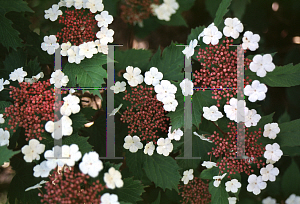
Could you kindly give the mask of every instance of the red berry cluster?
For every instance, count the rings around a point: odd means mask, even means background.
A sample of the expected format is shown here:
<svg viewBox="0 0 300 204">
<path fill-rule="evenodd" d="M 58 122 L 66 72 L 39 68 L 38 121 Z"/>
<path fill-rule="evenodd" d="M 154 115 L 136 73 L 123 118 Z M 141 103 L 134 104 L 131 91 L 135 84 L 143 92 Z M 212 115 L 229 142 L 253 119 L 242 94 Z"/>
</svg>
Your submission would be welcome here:
<svg viewBox="0 0 300 204">
<path fill-rule="evenodd" d="M 3 114 L 6 118 L 11 117 L 7 124 L 10 125 L 14 132 L 17 126 L 25 128 L 26 141 L 33 139 L 37 139 L 42 140 L 41 133 L 45 131 L 44 126 L 41 122 L 44 121 L 54 120 L 54 112 L 55 92 L 53 88 L 49 89 L 47 88 L 51 85 L 49 80 L 41 82 L 39 81 L 31 84 L 26 82 L 19 82 L 20 88 L 9 86 L 13 90 L 9 92 L 10 97 L 14 99 L 14 104 L 9 107 L 5 108 L 5 113 Z M 56 104 L 59 106 L 60 104 Z"/>
<path fill-rule="evenodd" d="M 199 178 L 198 177 L 194 177 L 194 179 L 187 184 L 185 185 L 179 185 L 178 187 L 180 191 L 179 194 L 183 198 L 180 203 L 185 204 L 191 203 L 192 204 L 207 204 L 211 202 L 211 195 L 208 189 L 210 184 L 206 183 Z"/>
<path fill-rule="evenodd" d="M 226 171 L 230 174 L 235 174 L 237 171 L 238 173 L 245 172 L 248 176 L 255 171 L 252 168 L 251 164 L 256 164 L 258 169 L 266 165 L 260 158 L 264 152 L 264 147 L 262 147 L 262 143 L 258 143 L 258 138 L 260 138 L 262 133 L 261 130 L 252 132 L 248 132 L 248 128 L 245 128 L 245 134 L 244 145 L 237 144 L 237 128 L 235 123 L 232 122 L 231 121 L 227 127 L 231 130 L 225 134 L 225 138 L 220 137 L 216 131 L 209 139 L 216 145 L 216 148 L 212 148 L 212 152 L 208 152 L 208 155 L 213 155 L 213 156 L 221 158 L 221 161 L 216 163 L 222 174 Z M 241 152 L 242 150 L 245 154 L 246 158 L 244 159 L 237 159 L 237 151 Z"/>
<path fill-rule="evenodd" d="M 129 130 L 128 134 L 130 135 L 138 133 L 142 141 L 147 141 L 152 140 L 156 145 L 156 139 L 160 137 L 156 134 L 159 129 L 164 132 L 168 132 L 168 127 L 167 123 L 169 118 L 165 116 L 167 112 L 163 109 L 163 103 L 157 100 L 155 92 L 153 87 L 146 88 L 141 85 L 136 87 L 131 87 L 131 93 L 128 93 L 127 90 L 125 91 L 126 95 L 123 98 L 123 100 L 131 101 L 132 106 L 127 108 L 123 113 L 120 120 L 125 123 L 129 124 L 128 128 Z"/>
<path fill-rule="evenodd" d="M 136 0 L 126 0 L 123 2 L 125 3 L 121 5 L 121 18 L 123 21 L 132 25 L 136 22 L 143 21 L 144 19 L 148 19 L 150 15 L 152 12 L 150 5 L 153 4 L 159 4 L 159 0 L 142 0 L 144 1 Z"/>
<path fill-rule="evenodd" d="M 94 14 L 89 10 L 80 10 L 75 9 L 75 10 L 65 10 L 66 16 L 62 15 L 59 16 L 59 23 L 61 23 L 65 25 L 65 27 L 61 29 L 61 31 L 56 34 L 57 39 L 62 43 L 66 43 L 70 41 L 72 45 L 76 45 L 77 46 L 83 43 L 84 42 L 94 41 L 96 39 L 96 35 L 93 31 L 93 30 L 97 24 L 97 22 L 95 19 L 95 14 Z"/>
<path fill-rule="evenodd" d="M 215 88 L 212 92 L 214 96 L 211 97 L 217 100 L 217 106 L 220 107 L 220 100 L 226 97 L 228 105 L 230 99 L 236 95 L 237 81 L 237 54 L 236 47 L 230 48 L 230 44 L 234 41 L 227 38 L 223 40 L 223 44 L 219 44 L 214 46 L 210 44 L 209 46 L 204 49 L 200 48 L 197 57 L 201 64 L 202 68 L 194 73 L 195 79 L 194 85 L 199 88 Z M 249 65 L 252 60 L 245 58 L 244 61 L 245 70 L 249 69 Z M 251 81 L 248 76 L 244 80 L 247 86 Z M 229 49 L 235 49 L 234 51 Z M 226 87 L 227 89 L 221 89 Z M 229 88 L 235 88 L 233 89 L 228 89 Z"/>
<path fill-rule="evenodd" d="M 49 182 L 46 183 L 44 187 L 47 193 L 43 194 L 39 193 L 38 196 L 42 197 L 41 203 L 58 204 L 83 204 L 83 203 L 87 204 L 91 204 L 100 203 L 101 196 L 99 194 L 104 188 L 102 184 L 100 184 L 98 180 L 89 185 L 87 181 L 90 177 L 80 172 L 75 173 L 74 168 L 70 168 L 66 167 L 63 173 L 56 170 L 49 176 Z"/>
</svg>

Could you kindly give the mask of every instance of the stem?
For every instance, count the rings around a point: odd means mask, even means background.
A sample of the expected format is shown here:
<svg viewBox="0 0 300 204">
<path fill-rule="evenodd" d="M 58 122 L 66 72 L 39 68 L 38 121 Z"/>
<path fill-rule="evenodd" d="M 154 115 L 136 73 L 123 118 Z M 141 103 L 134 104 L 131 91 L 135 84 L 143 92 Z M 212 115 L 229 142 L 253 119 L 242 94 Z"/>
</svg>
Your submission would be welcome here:
<svg viewBox="0 0 300 204">
<path fill-rule="evenodd" d="M 218 129 L 223 135 L 225 138 L 225 134 L 226 135 L 228 134 L 226 133 L 218 126 L 213 122 L 215 121 L 211 121 Z"/>
</svg>

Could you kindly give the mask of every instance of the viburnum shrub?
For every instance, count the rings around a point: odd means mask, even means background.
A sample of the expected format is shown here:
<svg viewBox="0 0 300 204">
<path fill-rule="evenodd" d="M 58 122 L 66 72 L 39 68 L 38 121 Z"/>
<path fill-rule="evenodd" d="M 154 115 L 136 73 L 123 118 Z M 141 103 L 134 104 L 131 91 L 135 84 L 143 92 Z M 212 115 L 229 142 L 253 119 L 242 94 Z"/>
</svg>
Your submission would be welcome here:
<svg viewBox="0 0 300 204">
<path fill-rule="evenodd" d="M 273 60 L 274 54 L 260 53 L 261 36 L 248 30 L 238 18 L 224 17 L 237 12 L 226 13 L 231 1 L 223 0 L 218 9 L 213 24 L 192 29 L 184 48 L 173 42 L 152 54 L 150 50 L 118 49 L 114 43 L 114 34 L 119 35 L 118 25 L 113 30 L 108 28 L 114 19 L 120 18 L 131 26 L 131 31 L 138 35 L 148 35 L 152 28 L 160 24 L 176 26 L 186 24 L 180 13 L 191 8 L 193 1 L 179 0 L 120 1 L 102 0 L 62 0 L 44 12 L 46 21 L 56 21 L 60 27 L 53 26 L 45 33 L 41 32 L 44 42 L 31 32 L 20 36 L 34 36 L 23 40 L 27 44 L 19 49 L 14 43 L 15 32 L 1 42 L 6 47 L 16 49 L 8 54 L 0 67 L 0 142 L 1 162 L 9 161 L 15 173 L 8 190 L 8 203 L 68 203 L 72 204 L 85 203 L 117 204 L 124 203 L 162 203 L 229 204 L 250 202 L 298 204 L 300 199 L 294 183 L 299 184 L 299 169 L 295 160 L 284 160 L 288 156 L 297 155 L 300 120 L 290 121 L 286 115 L 278 121 L 273 112 L 267 116 L 259 106 L 265 102 L 271 87 L 287 87 L 300 85 L 299 80 L 295 79 L 299 74 L 299 65 L 274 66 Z M 19 12 L 32 11 L 23 0 L 15 0 L 15 8 L 7 1 L 2 5 L 3 15 L 12 10 Z M 52 56 L 60 50 L 60 55 L 67 58 L 60 66 L 56 61 L 52 71 L 54 57 L 60 63 L 59 56 Z M 5 16 L 3 25 L 11 25 L 10 21 Z M 29 44 L 36 37 L 35 45 Z M 115 75 L 110 72 L 113 65 Z M 50 54 L 51 62 L 46 61 Z"/>
</svg>

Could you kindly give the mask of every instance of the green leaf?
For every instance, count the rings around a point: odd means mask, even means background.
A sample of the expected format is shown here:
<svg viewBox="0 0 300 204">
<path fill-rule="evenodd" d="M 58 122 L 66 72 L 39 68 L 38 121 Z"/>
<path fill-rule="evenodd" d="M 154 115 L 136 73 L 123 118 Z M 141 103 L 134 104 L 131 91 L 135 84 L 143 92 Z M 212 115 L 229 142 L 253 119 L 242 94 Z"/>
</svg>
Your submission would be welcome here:
<svg viewBox="0 0 300 204">
<path fill-rule="evenodd" d="M 183 75 L 182 70 L 184 67 L 184 56 L 182 52 L 183 48 L 175 45 L 173 42 L 171 45 L 165 48 L 160 58 L 160 47 L 157 52 L 152 58 L 149 63 L 148 67 L 157 67 L 159 71 L 163 73 L 163 79 L 166 80 L 177 80 L 182 81 L 184 78 L 184 73 Z"/>
<path fill-rule="evenodd" d="M 189 44 L 191 40 L 197 39 L 198 41 L 198 37 L 200 33 L 204 30 L 205 26 L 201 26 L 197 27 L 193 29 L 191 29 L 191 33 L 189 35 L 187 39 L 187 44 Z"/>
<path fill-rule="evenodd" d="M 179 4 L 179 8 L 177 12 L 180 13 L 183 11 L 187 11 L 188 10 L 194 5 L 195 1 L 196 0 L 177 0 L 178 4 Z"/>
<path fill-rule="evenodd" d="M 27 78 L 31 78 L 31 77 L 36 75 L 40 73 L 42 71 L 40 65 L 38 61 L 38 60 L 37 56 L 34 60 L 30 60 L 27 65 L 27 67 L 26 65 L 24 69 L 27 73 L 26 79 Z"/>
<path fill-rule="evenodd" d="M 222 1 L 219 6 L 217 11 L 216 14 L 214 21 L 215 26 L 218 27 L 223 20 L 224 15 L 228 12 L 228 8 L 230 5 L 232 0 L 222 0 Z"/>
<path fill-rule="evenodd" d="M 102 65 L 106 63 L 107 57 L 107 56 L 101 53 L 99 53 L 95 55 L 90 59 L 84 59 L 80 64 L 72 63 L 68 63 L 64 66 L 63 71 L 68 77 L 69 79 L 68 87 L 76 87 L 78 83 L 78 85 L 83 88 L 98 88 L 102 87 L 102 84 L 106 82 L 103 79 L 107 77 L 107 73 L 105 69 L 103 69 Z M 99 96 L 101 98 L 102 98 L 100 92 L 99 94 L 99 90 L 89 90 L 91 94 L 92 93 Z"/>
<path fill-rule="evenodd" d="M 214 18 L 216 13 L 218 9 L 218 7 L 222 0 L 205 0 L 205 7 L 206 9 L 209 13 L 212 18 Z"/>
<path fill-rule="evenodd" d="M 142 150 L 132 153 L 128 151 L 126 151 L 126 163 L 129 169 L 134 175 L 135 176 L 139 179 L 141 179 L 144 173 L 142 168 L 143 166 L 144 160 L 145 162 L 146 157 L 150 157 L 149 156 L 144 154 Z"/>
<path fill-rule="evenodd" d="M 288 147 L 300 146 L 300 136 L 299 138 L 300 132 L 300 128 L 299 130 L 300 124 L 300 119 L 299 119 L 280 124 L 279 125 L 280 131 L 277 136 L 276 140 L 277 140 L 280 146 L 290 146 Z"/>
<path fill-rule="evenodd" d="M 144 187 L 141 182 L 137 180 L 133 180 L 133 178 L 126 178 L 122 181 L 124 181 L 124 186 L 121 188 L 117 188 L 112 191 L 114 194 L 118 195 L 118 199 L 119 201 L 123 201 L 134 204 L 138 202 L 137 201 L 142 201 L 141 194 L 146 191 L 144 191 Z"/>
<path fill-rule="evenodd" d="M 170 189 L 170 190 L 174 189 L 178 192 L 178 187 L 179 181 L 181 177 L 178 171 L 179 167 L 176 162 L 172 157 L 168 156 L 166 157 L 162 155 L 158 155 L 158 154 L 154 152 L 153 156 L 146 157 L 144 164 L 144 169 L 148 178 L 155 183 L 155 185 L 160 187 L 164 190 L 166 189 Z"/>
<path fill-rule="evenodd" d="M 96 110 L 91 107 L 87 107 L 85 108 L 81 108 L 80 112 L 83 113 L 83 114 L 88 121 L 92 120 L 93 117 L 97 111 L 98 110 Z"/>
<path fill-rule="evenodd" d="M 0 8 L 4 10 L 5 12 L 6 13 L 11 11 L 22 12 L 34 12 L 29 6 L 28 8 L 27 2 L 22 0 L 2 0 L 0 3 Z"/>
<path fill-rule="evenodd" d="M 13 151 L 7 148 L 7 146 L 0 146 L 0 156 L 1 154 L 0 161 L 0 165 L 1 167 L 4 163 L 5 162 L 9 162 L 9 159 L 14 155 L 19 153 L 20 151 L 21 150 L 17 151 Z"/>
<path fill-rule="evenodd" d="M 268 72 L 266 76 L 262 78 L 257 76 L 256 73 L 253 72 L 249 70 L 245 71 L 245 75 L 250 77 L 250 79 L 255 80 L 259 80 L 260 82 L 272 87 L 288 87 L 300 85 L 300 79 L 299 81 L 300 75 L 300 63 L 295 65 L 294 66 L 292 63 L 284 66 L 276 66 L 276 67 L 273 72 Z"/>
<path fill-rule="evenodd" d="M 218 175 L 220 170 L 218 167 L 214 167 L 210 169 L 206 169 L 201 172 L 200 177 L 202 179 L 206 179 L 213 180 L 213 177 Z"/>
<path fill-rule="evenodd" d="M 234 17 L 239 18 L 237 19 L 242 20 L 242 18 L 245 12 L 247 5 L 250 1 L 251 0 L 233 0 L 230 8 L 232 8 L 229 10 L 232 10 L 234 15 Z"/>
<path fill-rule="evenodd" d="M 115 16 L 113 17 L 117 16 L 117 11 L 118 5 L 117 5 L 119 1 L 120 0 L 103 0 L 104 7 L 106 11 L 108 11 L 110 15 Z"/>
<path fill-rule="evenodd" d="M 300 180 L 300 172 L 299 168 L 294 160 L 293 159 L 291 164 L 284 173 L 283 177 L 282 178 L 282 190 L 286 198 L 287 197 L 294 193 L 294 194 L 298 194 L 300 191 L 300 184 L 299 186 Z"/>
<path fill-rule="evenodd" d="M 209 191 L 211 195 L 211 203 L 216 204 L 229 204 L 228 198 L 229 196 L 225 189 L 225 186 L 224 181 L 221 181 L 221 185 L 220 183 L 219 187 L 215 187 L 213 184 L 214 181 L 211 181 L 209 184 Z"/>
<path fill-rule="evenodd" d="M 70 136 L 64 136 L 62 141 L 63 145 L 66 145 L 77 144 L 81 153 L 82 153 L 82 156 L 86 153 L 93 151 L 92 147 L 93 146 L 89 144 L 87 140 L 88 140 L 88 137 L 84 137 L 80 136 L 76 133 L 74 135 L 74 133 Z"/>
<path fill-rule="evenodd" d="M 183 17 L 180 13 L 181 12 L 176 12 L 175 14 L 171 15 L 170 21 L 158 20 L 160 24 L 170 26 L 183 26 L 188 27 L 187 23 L 186 23 L 184 18 Z"/>
<path fill-rule="evenodd" d="M 289 122 L 291 120 L 290 115 L 289 115 L 287 110 L 285 110 L 285 112 L 279 117 L 278 121 L 279 125 L 280 123 Z"/>
<path fill-rule="evenodd" d="M 20 68 L 25 66 L 26 60 L 26 56 L 25 52 L 21 49 L 16 50 L 18 51 L 13 51 L 8 54 L 5 58 L 5 59 L 3 63 L 7 74 L 7 78 L 8 78 L 10 73 L 14 71 L 15 69 Z"/>
<path fill-rule="evenodd" d="M 161 194 L 160 190 L 157 198 L 154 202 L 150 203 L 152 204 L 160 204 L 161 198 Z"/>
<path fill-rule="evenodd" d="M 71 114 L 70 118 L 72 121 L 73 133 L 75 132 L 79 132 L 77 131 L 85 126 L 83 125 L 89 122 L 86 118 L 85 118 L 83 113 L 81 112 L 80 112 L 76 114 Z"/>
</svg>

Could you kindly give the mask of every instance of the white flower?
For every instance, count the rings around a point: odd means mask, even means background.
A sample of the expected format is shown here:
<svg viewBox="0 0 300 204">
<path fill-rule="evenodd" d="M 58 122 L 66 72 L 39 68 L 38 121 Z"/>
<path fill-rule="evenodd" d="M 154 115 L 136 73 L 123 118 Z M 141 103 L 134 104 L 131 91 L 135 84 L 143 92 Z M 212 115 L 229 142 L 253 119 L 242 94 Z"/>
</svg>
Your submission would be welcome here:
<svg viewBox="0 0 300 204">
<path fill-rule="evenodd" d="M 203 135 L 199 135 L 197 132 L 193 132 L 193 134 L 197 136 L 202 140 L 206 141 L 210 143 L 212 143 L 212 141 L 207 138 L 202 134 Z"/>
<path fill-rule="evenodd" d="M 215 180 L 213 184 L 215 187 L 219 187 L 220 184 L 222 179 L 226 176 L 227 173 L 225 173 L 221 176 L 214 176 L 213 179 Z"/>
<path fill-rule="evenodd" d="M 124 138 L 124 140 L 125 142 L 123 146 L 125 149 L 129 149 L 130 152 L 134 153 L 138 151 L 138 149 L 142 149 L 143 148 L 143 144 L 140 142 L 140 138 L 138 136 L 134 136 L 132 137 L 129 135 Z"/>
<path fill-rule="evenodd" d="M 224 105 L 224 112 L 226 113 L 226 117 L 236 122 L 243 122 L 245 121 L 245 117 L 248 113 L 248 108 L 246 106 L 246 102 L 243 100 L 239 100 L 239 101 L 235 98 L 231 98 L 229 101 L 230 105 Z M 240 110 L 237 110 L 237 107 L 244 107 L 244 112 Z M 237 114 L 239 114 L 239 121 L 237 121 Z"/>
<path fill-rule="evenodd" d="M 0 114 L 0 124 L 3 124 L 5 121 L 4 117 L 3 119 L 3 114 Z"/>
<path fill-rule="evenodd" d="M 145 72 L 145 76 L 144 81 L 147 85 L 151 85 L 155 86 L 159 84 L 163 77 L 163 74 L 160 72 L 157 71 L 159 70 L 155 67 L 151 67 L 149 71 Z"/>
<path fill-rule="evenodd" d="M 86 8 L 89 8 L 92 13 L 100 12 L 103 11 L 104 7 L 103 2 L 102 4 L 102 0 L 88 0 L 86 3 Z"/>
<path fill-rule="evenodd" d="M 42 186 L 40 185 L 47 183 L 47 181 L 42 180 L 41 182 L 33 186 L 29 187 L 25 189 L 25 192 L 30 190 L 38 188 L 42 188 Z"/>
<path fill-rule="evenodd" d="M 275 139 L 277 135 L 280 131 L 280 128 L 278 127 L 278 123 L 269 123 L 264 125 L 264 129 L 263 136 L 265 137 L 269 137 L 271 139 Z"/>
<path fill-rule="evenodd" d="M 280 150 L 280 147 L 278 143 L 273 143 L 275 144 L 270 145 L 272 144 L 267 144 L 265 148 L 267 150 L 264 152 L 264 156 L 266 159 L 270 159 L 276 162 L 277 161 L 280 159 L 283 154 L 282 150 Z"/>
<path fill-rule="evenodd" d="M 162 101 L 164 105 L 163 107 L 165 111 L 175 111 L 177 106 L 178 106 L 178 101 L 175 99 L 175 95 L 173 95 L 174 97 L 172 97 L 164 98 Z"/>
<path fill-rule="evenodd" d="M 253 174 L 249 176 L 248 179 L 247 191 L 250 192 L 254 192 L 252 193 L 256 195 L 260 194 L 261 190 L 265 189 L 267 185 L 266 182 L 265 183 L 262 179 L 262 176 L 257 176 Z"/>
<path fill-rule="evenodd" d="M 264 55 L 255 55 L 252 62 L 251 62 L 249 67 L 252 72 L 256 72 L 256 75 L 260 77 L 264 77 L 266 76 L 266 72 L 272 72 L 275 68 L 275 66 L 273 62 L 272 61 L 272 57 L 270 54 L 266 54 Z"/>
<path fill-rule="evenodd" d="M 235 197 L 228 197 L 229 204 L 236 204 L 237 198 Z"/>
<path fill-rule="evenodd" d="M 47 36 L 44 37 L 44 41 L 41 45 L 41 47 L 43 51 L 48 51 L 46 52 L 50 55 L 54 54 L 56 49 L 59 48 L 59 44 L 57 43 L 57 39 L 55 35 L 50 35 L 49 37 Z"/>
<path fill-rule="evenodd" d="M 126 82 L 122 81 L 121 84 L 118 80 L 113 87 L 112 85 L 110 88 L 110 89 L 114 91 L 115 95 L 116 94 L 120 92 L 124 92 L 126 89 Z"/>
<path fill-rule="evenodd" d="M 203 117 L 207 119 L 208 120 L 212 121 L 216 121 L 224 116 L 222 114 L 219 110 L 218 112 L 218 108 L 214 105 L 209 108 L 207 107 L 203 107 Z"/>
<path fill-rule="evenodd" d="M 236 193 L 238 192 L 238 188 L 242 187 L 241 186 L 241 184 L 237 179 L 233 179 L 231 180 L 226 182 L 225 184 L 226 188 L 225 190 L 228 192 Z"/>
<path fill-rule="evenodd" d="M 105 54 L 108 54 L 108 45 L 103 45 L 101 44 L 99 39 L 95 41 L 95 45 L 97 46 L 98 52 Z"/>
<path fill-rule="evenodd" d="M 265 99 L 267 90 L 268 90 L 266 85 L 262 83 L 261 84 L 258 80 L 254 80 L 251 85 L 252 86 L 248 85 L 244 88 L 244 94 L 247 96 L 249 96 L 248 100 L 252 102 L 257 102 L 255 101 L 259 100 L 261 101 Z"/>
<path fill-rule="evenodd" d="M 107 27 L 101 27 L 100 31 L 97 32 L 96 37 L 99 38 L 101 45 L 107 45 L 109 41 L 111 43 L 113 42 L 113 38 L 114 32 L 112 29 L 108 29 Z"/>
<path fill-rule="evenodd" d="M 74 6 L 76 9 L 80 9 L 86 7 L 84 1 L 82 0 L 74 0 Z"/>
<path fill-rule="evenodd" d="M 97 54 L 98 52 L 97 48 L 94 46 L 96 46 L 94 42 L 92 41 L 90 42 L 84 42 L 83 44 L 79 45 L 79 55 L 85 56 L 86 58 L 90 58 L 94 55 L 92 54 Z"/>
<path fill-rule="evenodd" d="M 0 146 L 9 145 L 9 141 L 10 135 L 9 131 L 5 130 L 2 129 L 4 128 L 0 128 Z"/>
<path fill-rule="evenodd" d="M 54 84 L 55 88 L 61 88 L 62 86 L 66 86 L 69 81 L 68 76 L 65 76 L 63 72 L 61 70 L 57 70 L 51 74 L 50 83 L 53 84 Z"/>
<path fill-rule="evenodd" d="M 25 71 L 23 71 L 23 67 L 16 69 L 12 72 L 11 72 L 9 76 L 11 81 L 16 81 L 17 79 L 19 83 L 23 82 L 25 76 L 27 76 L 27 72 Z"/>
<path fill-rule="evenodd" d="M 44 17 L 45 19 L 49 19 L 49 17 L 51 21 L 56 21 L 58 17 L 58 16 L 63 14 L 61 10 L 59 10 L 59 6 L 57 4 L 53 4 L 51 9 L 50 7 L 49 9 L 44 11 L 45 13 Z"/>
<path fill-rule="evenodd" d="M 164 3 L 158 6 L 152 6 L 152 10 L 154 15 L 160 20 L 170 21 L 170 18 L 172 14 L 170 12 L 170 7 L 166 4 Z"/>
<path fill-rule="evenodd" d="M 137 86 L 137 85 L 142 83 L 143 81 L 143 76 L 139 73 L 141 73 L 141 70 L 137 67 L 133 68 L 132 66 L 127 66 L 126 69 L 126 73 L 123 74 L 123 76 L 127 81 L 128 79 L 128 84 L 133 87 Z"/>
<path fill-rule="evenodd" d="M 271 159 L 267 159 L 266 162 L 266 164 L 273 164 L 277 161 L 274 161 Z"/>
<path fill-rule="evenodd" d="M 41 72 L 35 76 L 32 76 L 32 78 L 25 78 L 24 81 L 30 83 L 31 84 L 37 82 L 39 79 L 44 77 L 44 73 L 42 72 Z"/>
<path fill-rule="evenodd" d="M 253 110 L 249 110 L 248 113 L 245 118 L 245 126 L 247 127 L 256 126 L 259 121 L 261 118 L 262 117 L 258 114 L 257 113 L 255 109 L 251 109 Z"/>
<path fill-rule="evenodd" d="M 59 7 L 66 7 L 66 1 L 68 0 L 60 0 L 60 2 L 58 4 Z"/>
<path fill-rule="evenodd" d="M 193 169 L 189 169 L 191 170 L 187 170 L 183 172 L 183 176 L 181 180 L 182 181 L 183 181 L 185 185 L 188 184 L 189 180 L 193 180 L 194 176 L 193 175 Z"/>
<path fill-rule="evenodd" d="M 65 164 L 69 166 L 74 166 L 76 161 L 79 161 L 82 156 L 82 155 L 77 144 L 73 144 L 69 146 L 68 145 L 58 146 L 53 147 L 52 150 L 47 150 L 44 154 L 44 156 L 47 160 L 47 166 L 52 169 L 56 168 L 57 164 L 60 167 L 64 166 Z"/>
<path fill-rule="evenodd" d="M 33 168 L 34 174 L 33 173 L 34 177 L 42 177 L 44 178 L 49 176 L 50 172 L 52 169 L 47 166 L 47 161 L 44 161 L 42 162 L 38 165 L 37 165 Z"/>
<path fill-rule="evenodd" d="M 76 62 L 74 63 L 79 64 L 85 57 L 84 55 L 80 55 L 79 53 L 80 51 L 79 46 L 72 46 L 71 48 L 67 50 L 68 60 L 69 63 L 72 63 Z"/>
<path fill-rule="evenodd" d="M 108 171 L 108 173 L 105 173 L 104 176 L 104 180 L 106 184 L 107 187 L 111 189 L 115 189 L 116 187 L 119 188 L 123 187 L 124 183 L 122 179 L 122 176 L 120 172 L 113 167 L 111 167 Z"/>
<path fill-rule="evenodd" d="M 179 8 L 179 4 L 175 1 L 177 0 L 164 0 L 164 3 L 168 5 L 170 10 L 172 10 L 171 14 L 172 13 L 173 14 L 177 12 L 175 11 Z"/>
<path fill-rule="evenodd" d="M 237 39 L 239 37 L 239 33 L 241 33 L 242 32 L 244 28 L 242 23 L 241 22 L 238 18 L 226 18 L 224 22 L 225 26 L 223 29 L 223 32 L 226 37 L 231 37 L 235 39 Z"/>
<path fill-rule="evenodd" d="M 50 133 L 52 133 L 51 136 L 56 139 L 61 139 L 63 135 L 64 136 L 68 136 L 71 135 L 73 131 L 72 124 L 72 120 L 67 116 L 62 116 L 62 118 L 58 121 L 54 122 L 52 121 L 48 121 L 45 125 L 45 130 Z M 60 124 L 61 122 L 61 126 Z"/>
<path fill-rule="evenodd" d="M 35 139 L 31 139 L 29 142 L 29 145 L 27 145 L 23 146 L 21 150 L 24 155 L 24 160 L 27 162 L 31 162 L 36 159 L 37 160 L 41 159 L 40 158 L 40 154 L 42 154 L 45 150 L 45 145 L 40 143 L 39 141 Z"/>
<path fill-rule="evenodd" d="M 101 204 L 120 204 L 118 201 L 118 196 L 114 194 L 112 194 L 106 193 L 102 195 L 101 198 Z"/>
<path fill-rule="evenodd" d="M 205 161 L 202 163 L 202 166 L 206 167 L 207 169 L 211 169 L 212 167 L 216 167 L 216 163 L 215 162 Z"/>
<path fill-rule="evenodd" d="M 77 96 L 69 94 L 69 95 L 63 98 L 64 102 L 60 109 L 60 113 L 65 116 L 70 116 L 72 112 L 73 115 L 74 114 L 78 113 L 80 111 L 80 107 L 79 102 L 80 104 L 80 100 Z"/>
<path fill-rule="evenodd" d="M 177 90 L 177 87 L 174 85 L 169 82 L 171 81 L 166 80 L 162 80 L 159 84 L 154 87 L 154 89 L 157 94 L 156 96 L 159 101 L 163 101 L 164 98 L 170 98 L 168 97 L 175 98 L 175 94 Z"/>
<path fill-rule="evenodd" d="M 95 20 L 99 22 L 97 24 L 99 28 L 104 27 L 108 27 L 108 25 L 112 23 L 113 19 L 113 16 L 111 15 L 109 15 L 108 11 L 102 11 L 101 14 L 97 14 L 95 17 Z"/>
<path fill-rule="evenodd" d="M 254 34 L 250 31 L 246 31 L 244 34 L 243 38 L 242 39 L 243 43 L 242 44 L 242 48 L 245 50 L 250 49 L 248 50 L 255 51 L 259 47 L 258 43 L 260 39 L 260 36 L 258 34 Z"/>
<path fill-rule="evenodd" d="M 198 42 L 197 39 L 193 39 L 195 40 L 191 40 L 189 44 L 189 46 L 185 47 L 185 49 L 181 52 L 185 55 L 186 55 L 187 60 L 188 59 L 192 56 L 194 55 L 194 50 L 197 45 Z"/>
<path fill-rule="evenodd" d="M 11 83 L 7 80 L 3 81 L 5 80 L 2 78 L 0 80 L 0 91 L 1 91 L 4 89 L 4 85 L 7 85 Z"/>
<path fill-rule="evenodd" d="M 289 197 L 288 199 L 287 197 L 287 201 L 286 199 L 285 204 L 299 204 L 300 202 L 300 196 L 296 196 L 295 194 L 291 194 Z"/>
<path fill-rule="evenodd" d="M 183 132 L 179 127 L 176 131 L 175 129 L 172 133 L 171 130 L 172 126 L 170 126 L 168 132 L 168 138 L 172 140 L 175 139 L 177 141 L 178 141 L 182 138 L 180 137 L 183 136 Z"/>
<path fill-rule="evenodd" d="M 203 31 L 203 42 L 206 44 L 210 44 L 215 45 L 219 43 L 219 39 L 223 38 L 222 37 L 222 34 L 218 29 L 217 27 L 213 25 L 213 26 L 205 28 Z"/>
<path fill-rule="evenodd" d="M 266 198 L 262 200 L 262 204 L 276 204 L 276 199 L 273 198 L 269 196 L 269 197 Z"/>
<path fill-rule="evenodd" d="M 65 1 L 66 7 L 69 8 L 74 5 L 74 0 L 62 0 Z"/>
<path fill-rule="evenodd" d="M 184 96 L 193 95 L 193 89 L 194 85 L 192 81 L 187 79 L 186 77 L 180 84 L 180 85 L 182 92 L 182 93 Z"/>
<path fill-rule="evenodd" d="M 85 153 L 85 154 L 82 159 L 82 161 L 79 165 L 79 167 L 82 173 L 87 174 L 94 178 L 98 176 L 99 172 L 103 169 L 103 165 L 101 160 L 99 160 L 99 156 L 98 153 L 94 152 L 88 152 L 90 153 Z"/>
<path fill-rule="evenodd" d="M 276 177 L 279 173 L 279 169 L 276 167 L 274 168 L 273 164 L 268 164 L 265 168 L 261 168 L 260 171 L 261 176 L 262 174 L 262 180 L 264 181 L 268 181 L 268 180 L 273 182 L 274 181 L 276 180 Z"/>
<path fill-rule="evenodd" d="M 152 141 L 148 143 L 145 145 L 144 152 L 144 154 L 149 154 L 147 155 L 152 156 L 154 152 L 155 148 L 155 146 Z"/>
<path fill-rule="evenodd" d="M 168 138 L 159 138 L 157 141 L 157 146 L 158 144 L 157 150 L 156 148 L 158 154 L 163 154 L 164 156 L 168 156 L 171 151 L 172 153 L 173 148 L 173 144 L 172 144 L 170 139 Z"/>
<path fill-rule="evenodd" d="M 66 56 L 69 54 L 67 52 L 71 47 L 72 46 L 70 42 L 69 41 L 66 43 L 62 43 L 61 46 L 61 54 L 62 56 Z"/>
<path fill-rule="evenodd" d="M 111 112 L 109 116 L 115 115 L 120 109 L 121 108 L 123 104 L 120 104 L 119 106 L 112 111 L 112 114 Z"/>
</svg>

